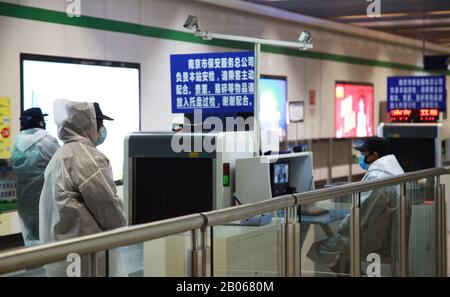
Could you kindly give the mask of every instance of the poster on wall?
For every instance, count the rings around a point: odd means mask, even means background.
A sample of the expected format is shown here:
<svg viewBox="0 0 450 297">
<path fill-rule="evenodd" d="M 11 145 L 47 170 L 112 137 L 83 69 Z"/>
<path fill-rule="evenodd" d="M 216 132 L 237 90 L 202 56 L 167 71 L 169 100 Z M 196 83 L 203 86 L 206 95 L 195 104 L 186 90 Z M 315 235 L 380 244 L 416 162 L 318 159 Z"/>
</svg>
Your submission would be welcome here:
<svg viewBox="0 0 450 297">
<path fill-rule="evenodd" d="M 11 159 L 11 147 L 12 143 L 11 126 L 11 99 L 8 97 L 0 97 L 0 159 Z"/>
<path fill-rule="evenodd" d="M 14 203 L 16 199 L 16 192 L 15 175 L 10 164 L 12 145 L 11 122 L 12 122 L 11 109 L 11 99 L 8 97 L 0 97 L 0 212 L 13 209 L 17 208 Z"/>
<path fill-rule="evenodd" d="M 255 68 L 254 52 L 250 51 L 244 52 L 213 53 L 197 54 L 183 54 L 171 55 L 170 59 L 171 65 L 171 83 L 172 105 L 172 113 L 192 113 L 196 110 L 201 110 L 206 113 L 227 113 L 250 112 L 254 112 Z"/>
<path fill-rule="evenodd" d="M 374 135 L 374 121 L 373 117 L 374 103 L 374 92 L 373 85 L 369 84 L 341 83 L 337 82 L 335 86 L 335 137 L 340 138 L 370 137 Z"/>
</svg>

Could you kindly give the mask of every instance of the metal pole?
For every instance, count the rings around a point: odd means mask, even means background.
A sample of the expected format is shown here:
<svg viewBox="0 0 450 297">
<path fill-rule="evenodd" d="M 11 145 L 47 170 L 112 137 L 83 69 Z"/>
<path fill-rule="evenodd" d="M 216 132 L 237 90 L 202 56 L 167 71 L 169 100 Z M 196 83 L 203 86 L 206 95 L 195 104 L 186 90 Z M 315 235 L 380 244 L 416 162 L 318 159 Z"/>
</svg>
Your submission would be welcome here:
<svg viewBox="0 0 450 297">
<path fill-rule="evenodd" d="M 201 243 L 200 241 L 201 257 L 201 275 L 202 277 L 206 277 L 210 275 L 209 262 L 209 249 L 207 245 L 207 227 L 201 229 L 200 233 Z"/>
<path fill-rule="evenodd" d="M 400 194 L 399 217 L 399 235 L 400 239 L 399 246 L 399 255 L 400 277 L 407 277 L 407 254 L 406 225 L 407 225 L 406 220 L 406 184 L 404 183 L 400 185 Z M 392 265 L 395 263 L 391 263 Z"/>
<path fill-rule="evenodd" d="M 195 229 L 191 231 L 192 243 L 192 254 L 191 271 L 191 275 L 194 277 L 200 277 L 202 276 L 201 263 L 202 259 L 201 254 L 201 250 L 199 250 L 198 245 L 198 229 Z"/>
<path fill-rule="evenodd" d="M 254 151 L 255 156 L 259 156 L 261 147 L 261 140 L 260 117 L 260 92 L 259 88 L 260 82 L 260 60 L 261 48 L 261 44 L 257 42 L 254 49 L 255 53 L 255 80 L 254 87 L 255 85 L 254 94 L 255 105 L 254 126 L 254 130 L 256 134 L 255 145 L 255 153 Z"/>
<path fill-rule="evenodd" d="M 350 233 L 351 241 L 351 276 L 356 277 L 361 277 L 361 271 L 360 266 L 361 262 L 360 253 L 360 203 L 359 194 L 352 194 L 352 206 L 351 229 L 351 235 Z"/>
<path fill-rule="evenodd" d="M 90 263 L 90 267 L 91 277 L 98 277 L 97 257 L 97 253 L 95 252 L 89 254 Z"/>
<path fill-rule="evenodd" d="M 440 187 L 441 210 L 441 220 L 442 248 L 441 247 L 442 255 L 442 259 L 441 263 L 442 267 L 442 277 L 446 277 L 447 275 L 447 232 L 446 211 L 445 190 L 445 184 L 441 184 Z"/>
<path fill-rule="evenodd" d="M 293 242 L 292 217 L 292 208 L 285 208 L 285 216 L 284 229 L 283 227 L 284 233 L 284 250 L 283 265 L 284 269 L 283 276 L 288 277 L 293 276 L 293 259 L 292 255 L 293 249 Z"/>
<path fill-rule="evenodd" d="M 443 277 L 447 276 L 447 243 L 446 245 L 447 239 L 447 234 L 446 227 L 447 223 L 445 213 L 445 185 L 441 184 L 439 188 L 440 189 L 439 194 L 440 192 L 439 200 L 440 198 L 440 202 L 439 204 L 441 209 L 440 214 L 441 212 L 441 224 L 440 228 L 441 240 L 440 245 L 441 243 L 441 253 L 440 257 L 441 257 L 440 261 L 441 269 L 441 276 Z"/>
<path fill-rule="evenodd" d="M 244 42 L 255 43 L 284 47 L 300 49 L 300 48 L 304 47 L 304 50 L 312 49 L 314 45 L 310 44 L 301 44 L 298 42 L 285 41 L 257 38 L 244 36 L 230 35 L 217 33 L 207 32 L 203 32 L 203 36 L 199 36 L 206 40 L 215 39 L 219 39 Z"/>
<path fill-rule="evenodd" d="M 443 277 L 447 276 L 447 242 L 446 219 L 446 215 L 445 190 L 445 186 L 440 184 L 440 178 L 438 175 L 436 178 L 438 188 L 437 189 L 438 193 L 437 198 L 436 208 L 437 218 L 437 246 L 437 260 L 438 276 Z"/>
<path fill-rule="evenodd" d="M 301 277 L 301 230 L 300 226 L 301 222 L 301 215 L 299 210 L 298 212 L 298 207 L 294 205 L 293 210 L 293 214 L 294 218 L 293 225 L 294 226 L 293 231 L 293 236 L 294 234 L 293 241 L 294 239 L 293 246 L 293 250 L 294 270 L 294 274 L 293 276 L 297 277 Z M 297 212 L 298 214 L 298 223 L 297 220 Z"/>
<path fill-rule="evenodd" d="M 448 254 L 448 250 L 447 248 L 448 244 L 447 240 L 448 236 L 447 225 L 447 203 L 444 199 L 444 236 L 445 234 L 444 243 L 444 270 L 445 276 L 448 276 Z M 445 196 L 445 187 L 444 189 L 444 198 Z"/>
<path fill-rule="evenodd" d="M 105 250 L 105 276 L 108 277 L 110 276 L 109 267 L 109 250 Z M 118 248 L 117 252 L 120 253 L 120 251 Z"/>
<path fill-rule="evenodd" d="M 331 138 L 329 139 L 328 152 L 328 168 L 327 173 L 328 171 L 327 178 L 327 183 L 330 184 L 332 183 L 332 162 L 332 145 L 333 139 Z"/>
<path fill-rule="evenodd" d="M 440 177 L 436 175 L 435 180 L 435 185 L 434 189 L 435 195 L 434 194 L 435 200 L 435 215 L 436 229 L 435 227 L 436 235 L 436 261 L 437 276 L 442 278 L 443 274 L 443 266 L 442 264 L 443 260 L 442 253 L 443 255 L 442 249 L 443 245 L 442 228 L 442 207 L 441 205 L 442 203 L 440 185 Z"/>
<path fill-rule="evenodd" d="M 352 140 L 350 139 L 348 140 L 349 146 L 349 169 L 348 182 L 352 182 L 352 177 L 353 179 L 352 173 L 353 159 L 352 148 L 353 150 L 352 144 Z"/>
</svg>

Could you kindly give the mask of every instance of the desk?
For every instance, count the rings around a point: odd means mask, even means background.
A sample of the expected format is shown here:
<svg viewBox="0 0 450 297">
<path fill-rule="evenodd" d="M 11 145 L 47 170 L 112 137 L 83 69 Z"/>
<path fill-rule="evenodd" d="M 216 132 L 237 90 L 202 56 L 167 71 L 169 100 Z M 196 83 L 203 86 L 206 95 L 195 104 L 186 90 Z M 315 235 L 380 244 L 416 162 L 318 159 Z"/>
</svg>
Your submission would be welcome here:
<svg viewBox="0 0 450 297">
<path fill-rule="evenodd" d="M 348 210 L 344 209 L 332 209 L 326 214 L 318 216 L 305 215 L 301 215 L 301 223 L 311 225 L 311 224 L 320 225 L 320 226 L 323 230 L 329 239 L 330 238 L 334 235 L 334 234 L 329 225 L 329 224 L 338 220 L 341 220 L 347 217 L 350 213 Z"/>
</svg>

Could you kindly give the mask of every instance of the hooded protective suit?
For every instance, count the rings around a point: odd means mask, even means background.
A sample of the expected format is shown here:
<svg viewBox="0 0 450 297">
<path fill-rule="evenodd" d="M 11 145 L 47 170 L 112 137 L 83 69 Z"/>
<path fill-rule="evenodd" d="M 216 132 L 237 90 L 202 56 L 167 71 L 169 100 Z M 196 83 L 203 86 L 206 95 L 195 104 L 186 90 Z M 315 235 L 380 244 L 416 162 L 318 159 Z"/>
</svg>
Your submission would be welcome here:
<svg viewBox="0 0 450 297">
<path fill-rule="evenodd" d="M 51 136 L 44 129 L 36 128 L 21 131 L 15 138 L 12 153 L 12 165 L 16 175 L 16 191 L 17 195 L 18 211 L 21 222 L 21 230 L 24 240 L 25 246 L 30 247 L 39 243 L 39 201 L 41 192 L 44 182 L 44 172 L 50 160 L 59 147 L 57 140 Z"/>
<path fill-rule="evenodd" d="M 94 145 L 97 139 L 97 125 L 94 104 L 85 102 L 79 103 L 61 99 L 54 102 L 55 121 L 58 127 L 58 137 L 65 143 L 52 158 L 45 172 L 45 181 L 40 200 L 40 238 L 42 243 L 48 243 L 96 233 L 121 227 L 127 224 L 123 209 L 122 201 L 117 195 L 116 189 L 109 160 Z M 54 265 L 48 265 L 46 269 L 49 276 L 66 276 L 66 264 L 65 262 Z M 88 273 L 87 257 L 82 257 L 81 275 L 85 277 Z"/>
<path fill-rule="evenodd" d="M 362 193 L 360 197 L 360 229 L 361 257 L 364 258 L 371 253 L 390 252 L 391 245 L 395 232 L 392 228 L 396 225 L 391 223 L 397 209 L 399 196 L 399 186 L 391 186 L 389 187 L 381 188 Z M 308 257 L 314 261 L 331 267 L 336 265 L 337 259 L 345 253 L 349 254 L 350 244 L 350 217 L 347 217 L 342 223 L 338 232 L 340 235 L 315 243 L 309 252 Z M 368 181 L 376 179 L 381 179 L 403 174 L 404 172 L 394 155 L 387 155 L 376 160 L 369 166 L 368 171 L 364 176 L 362 181 Z"/>
</svg>

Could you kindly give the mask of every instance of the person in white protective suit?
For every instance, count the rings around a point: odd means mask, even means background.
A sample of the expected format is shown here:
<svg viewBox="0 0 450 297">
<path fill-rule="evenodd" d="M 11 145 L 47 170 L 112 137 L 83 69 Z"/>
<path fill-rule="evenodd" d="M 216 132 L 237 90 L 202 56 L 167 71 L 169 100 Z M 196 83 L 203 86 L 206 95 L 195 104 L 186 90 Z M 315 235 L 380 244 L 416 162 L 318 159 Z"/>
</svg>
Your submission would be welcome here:
<svg viewBox="0 0 450 297">
<path fill-rule="evenodd" d="M 376 253 L 381 256 L 396 257 L 392 251 L 392 245 L 395 241 L 395 222 L 396 212 L 398 208 L 399 190 L 399 186 L 389 186 L 361 193 L 360 198 L 360 243 L 361 259 L 365 259 L 370 253 Z M 353 148 L 361 152 L 359 160 L 360 167 L 367 171 L 361 181 L 367 181 L 391 177 L 397 175 L 405 174 L 394 154 L 390 154 L 390 146 L 388 140 L 380 137 L 372 137 L 365 140 L 363 144 Z M 350 216 L 347 216 L 342 222 L 337 235 L 327 239 L 314 243 L 308 253 L 308 257 L 316 262 L 329 267 L 336 272 L 343 272 L 347 273 L 350 271 L 341 271 L 342 266 L 345 269 L 349 268 L 350 254 Z"/>
<path fill-rule="evenodd" d="M 123 204 L 117 193 L 109 160 L 95 146 L 102 144 L 106 137 L 106 130 L 103 124 L 103 120 L 113 120 L 103 114 L 97 103 L 79 102 L 73 102 L 63 99 L 54 102 L 55 122 L 58 128 L 58 138 L 65 143 L 53 157 L 45 172 L 45 181 L 40 200 L 40 238 L 43 244 L 97 233 L 121 227 L 128 225 L 123 210 Z M 65 276 L 69 274 L 70 262 L 61 262 L 45 266 L 48 276 Z M 88 256 L 81 256 L 81 276 L 91 276 Z M 104 268 L 104 256 L 99 261 L 100 269 Z"/>
<path fill-rule="evenodd" d="M 39 244 L 39 201 L 41 192 L 44 182 L 44 172 L 50 160 L 60 146 L 55 137 L 50 136 L 45 129 L 46 126 L 44 117 L 48 114 L 43 114 L 40 108 L 33 108 L 23 111 L 20 118 L 21 128 L 21 132 L 15 137 L 12 152 L 12 166 L 16 176 L 16 192 L 18 208 L 18 212 L 21 224 L 21 231 L 25 246 L 30 247 Z"/>
</svg>

